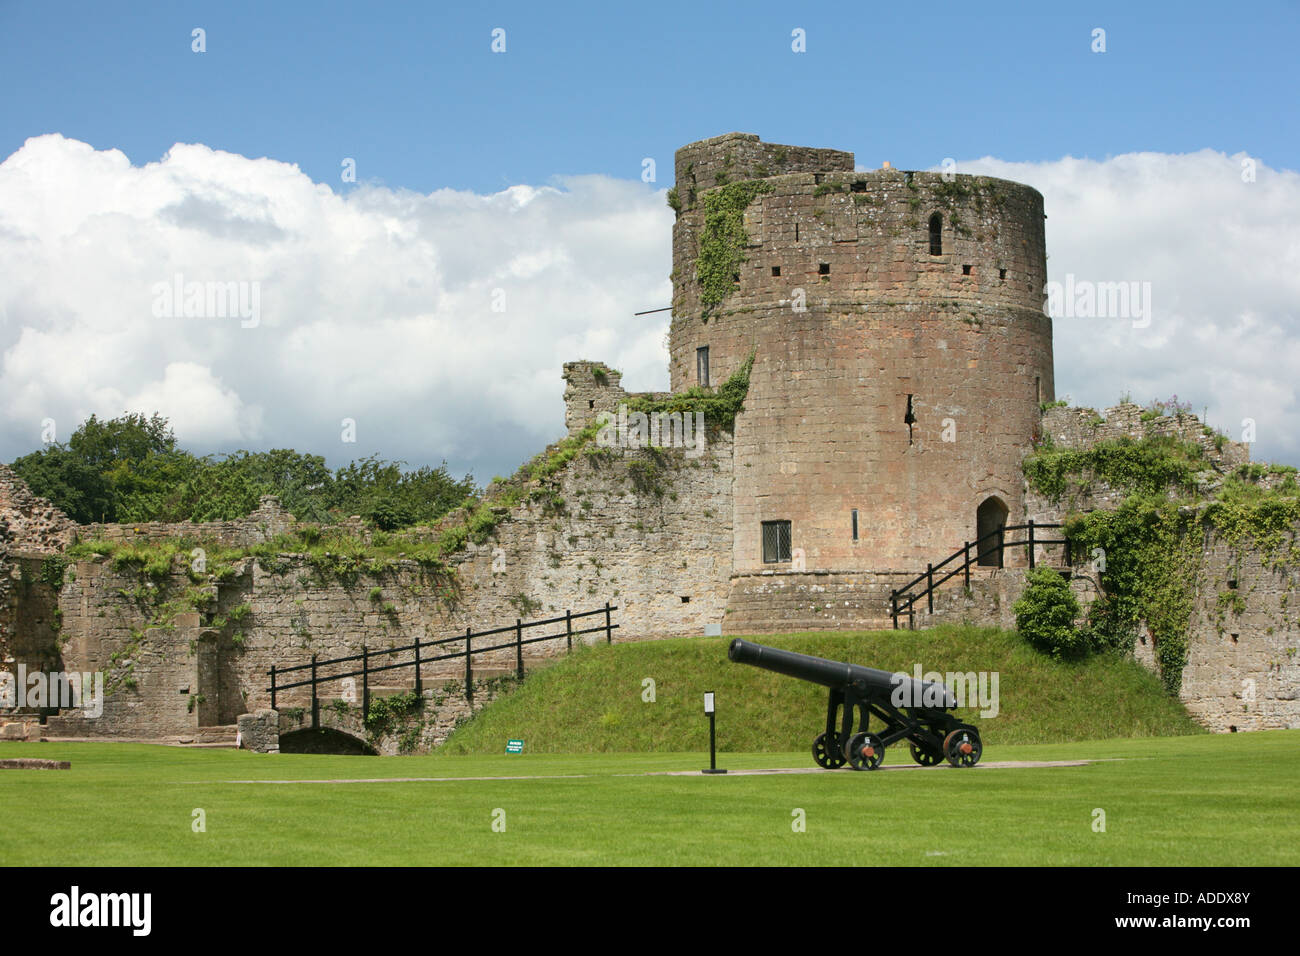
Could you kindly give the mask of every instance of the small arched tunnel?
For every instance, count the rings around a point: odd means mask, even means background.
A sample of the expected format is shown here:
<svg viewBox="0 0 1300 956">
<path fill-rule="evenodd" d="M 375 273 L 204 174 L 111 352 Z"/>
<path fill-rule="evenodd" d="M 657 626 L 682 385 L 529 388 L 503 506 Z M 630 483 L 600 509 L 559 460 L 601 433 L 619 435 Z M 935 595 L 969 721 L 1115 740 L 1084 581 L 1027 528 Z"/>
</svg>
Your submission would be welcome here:
<svg viewBox="0 0 1300 956">
<path fill-rule="evenodd" d="M 310 727 L 281 734 L 279 742 L 280 753 L 351 755 L 374 755 L 378 752 L 363 741 L 345 732 L 328 727 L 321 727 L 315 730 Z"/>
<path fill-rule="evenodd" d="M 991 536 L 985 541 L 981 540 L 977 560 L 978 566 L 1003 567 L 1003 551 L 998 547 L 999 539 L 992 533 L 1001 527 L 1005 527 L 1009 511 L 1008 506 L 998 496 L 990 496 L 978 505 L 976 516 L 976 539 L 984 539 L 986 535 Z"/>
</svg>

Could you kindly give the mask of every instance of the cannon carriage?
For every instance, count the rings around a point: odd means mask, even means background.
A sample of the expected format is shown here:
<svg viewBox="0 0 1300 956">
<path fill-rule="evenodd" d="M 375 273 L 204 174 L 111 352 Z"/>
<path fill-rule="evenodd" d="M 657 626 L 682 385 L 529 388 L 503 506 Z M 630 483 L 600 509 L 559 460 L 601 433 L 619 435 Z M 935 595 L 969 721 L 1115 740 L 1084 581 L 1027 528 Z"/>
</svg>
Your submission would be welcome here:
<svg viewBox="0 0 1300 956">
<path fill-rule="evenodd" d="M 827 687 L 829 691 L 825 730 L 814 739 L 812 750 L 816 764 L 826 769 L 837 769 L 847 763 L 855 770 L 875 770 L 882 765 L 886 748 L 906 739 L 913 759 L 922 766 L 934 766 L 946 759 L 953 767 L 974 767 L 983 752 L 977 727 L 959 721 L 952 712 L 958 704 L 950 690 L 941 683 L 919 681 L 903 675 L 769 647 L 737 638 L 730 643 L 728 654 L 730 661 L 747 664 Z M 875 716 L 882 726 L 877 733 L 869 729 L 870 716 Z"/>
</svg>

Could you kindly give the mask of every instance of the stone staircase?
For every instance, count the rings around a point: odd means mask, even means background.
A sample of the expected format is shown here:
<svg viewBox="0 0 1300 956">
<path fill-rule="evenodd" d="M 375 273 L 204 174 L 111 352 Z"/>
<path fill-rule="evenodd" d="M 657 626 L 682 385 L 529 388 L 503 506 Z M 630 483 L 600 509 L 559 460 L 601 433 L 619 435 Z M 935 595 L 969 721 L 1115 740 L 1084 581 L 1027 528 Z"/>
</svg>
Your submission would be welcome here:
<svg viewBox="0 0 1300 956">
<path fill-rule="evenodd" d="M 758 634 L 802 631 L 887 629 L 893 627 L 888 612 L 890 590 L 905 581 L 904 575 L 869 572 L 780 571 L 732 575 L 723 634 Z"/>
<path fill-rule="evenodd" d="M 188 743 L 185 737 L 180 740 L 181 745 L 196 748 L 221 749 L 232 749 L 236 747 L 237 725 L 221 725 L 215 726 L 199 727 L 194 736 Z"/>
<path fill-rule="evenodd" d="M 723 634 L 756 634 L 838 630 L 888 630 L 894 627 L 890 611 L 890 593 L 916 578 L 916 573 L 890 572 L 769 571 L 733 575 L 723 629 Z M 965 575 L 959 574 L 935 588 L 934 599 L 936 618 L 928 621 L 929 601 L 924 597 L 917 601 L 912 610 L 916 626 L 921 628 L 958 612 L 969 612 L 972 606 L 989 603 L 985 596 L 1003 569 L 991 567 L 970 568 L 971 596 L 965 594 Z M 899 617 L 899 626 L 906 629 L 909 624 L 906 611 Z M 992 606 L 975 615 L 980 617 L 997 613 Z"/>
</svg>

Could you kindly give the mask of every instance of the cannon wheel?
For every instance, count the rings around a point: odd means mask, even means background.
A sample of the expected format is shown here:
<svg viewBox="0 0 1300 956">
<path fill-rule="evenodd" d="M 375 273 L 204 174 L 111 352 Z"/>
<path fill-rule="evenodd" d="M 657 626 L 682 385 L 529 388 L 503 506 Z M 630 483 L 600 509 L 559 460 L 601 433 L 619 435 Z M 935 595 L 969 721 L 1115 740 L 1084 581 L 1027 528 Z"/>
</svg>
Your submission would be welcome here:
<svg viewBox="0 0 1300 956">
<path fill-rule="evenodd" d="M 841 768 L 846 761 L 844 757 L 839 751 L 838 746 L 828 747 L 825 733 L 821 733 L 814 739 L 812 751 L 816 764 L 825 769 L 832 770 Z"/>
<path fill-rule="evenodd" d="M 876 769 L 882 764 L 885 751 L 884 745 L 876 735 L 869 733 L 861 732 L 852 736 L 845 749 L 847 757 L 852 769 L 859 771 Z"/>
<path fill-rule="evenodd" d="M 928 748 L 919 747 L 914 743 L 909 745 L 912 758 L 918 764 L 924 767 L 934 766 L 940 763 L 944 758 L 943 754 Z"/>
<path fill-rule="evenodd" d="M 953 767 L 973 767 L 979 760 L 982 754 L 982 744 L 978 732 L 971 728 L 960 728 L 946 735 L 943 747 L 944 755 Z"/>
</svg>

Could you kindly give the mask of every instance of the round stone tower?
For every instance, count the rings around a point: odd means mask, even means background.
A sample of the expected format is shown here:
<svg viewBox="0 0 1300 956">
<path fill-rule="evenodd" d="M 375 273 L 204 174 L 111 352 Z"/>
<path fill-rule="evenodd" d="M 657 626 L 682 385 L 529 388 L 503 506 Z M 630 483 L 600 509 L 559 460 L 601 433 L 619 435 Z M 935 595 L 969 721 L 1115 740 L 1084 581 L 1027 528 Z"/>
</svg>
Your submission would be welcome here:
<svg viewBox="0 0 1300 956">
<path fill-rule="evenodd" d="M 1042 195 L 1028 186 L 986 177 L 883 169 L 855 173 L 852 153 L 761 143 L 756 135 L 735 133 L 687 145 L 675 154 L 673 314 L 669 340 L 672 390 L 720 384 L 754 355 L 748 395 L 735 427 L 734 573 L 788 569 L 813 571 L 920 570 L 999 524 L 1024 521 L 1021 460 L 1037 436 L 1041 403 L 1054 399 L 1051 323 L 1042 308 L 1046 271 Z"/>
</svg>

